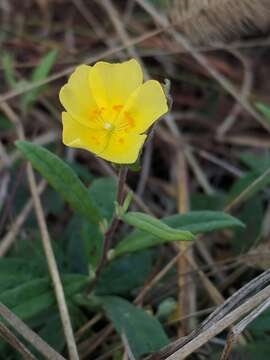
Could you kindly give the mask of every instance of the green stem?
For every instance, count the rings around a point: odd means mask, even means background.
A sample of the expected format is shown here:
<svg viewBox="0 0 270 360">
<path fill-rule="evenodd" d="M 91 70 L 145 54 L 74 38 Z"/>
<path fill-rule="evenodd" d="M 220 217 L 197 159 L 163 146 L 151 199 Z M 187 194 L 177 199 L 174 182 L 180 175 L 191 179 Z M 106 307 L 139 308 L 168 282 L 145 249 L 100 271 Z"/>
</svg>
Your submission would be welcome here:
<svg viewBox="0 0 270 360">
<path fill-rule="evenodd" d="M 116 214 L 115 212 L 109 227 L 106 231 L 104 235 L 103 249 L 101 257 L 98 265 L 96 270 L 94 283 L 93 282 L 87 292 L 89 294 L 92 290 L 96 283 L 96 282 L 108 259 L 107 260 L 108 251 L 110 250 L 111 242 L 119 223 L 119 220 Z M 120 206 L 123 205 L 124 200 L 125 196 L 125 184 L 128 171 L 128 167 L 124 165 L 123 164 L 120 168 L 118 177 L 117 200 L 117 202 Z"/>
</svg>

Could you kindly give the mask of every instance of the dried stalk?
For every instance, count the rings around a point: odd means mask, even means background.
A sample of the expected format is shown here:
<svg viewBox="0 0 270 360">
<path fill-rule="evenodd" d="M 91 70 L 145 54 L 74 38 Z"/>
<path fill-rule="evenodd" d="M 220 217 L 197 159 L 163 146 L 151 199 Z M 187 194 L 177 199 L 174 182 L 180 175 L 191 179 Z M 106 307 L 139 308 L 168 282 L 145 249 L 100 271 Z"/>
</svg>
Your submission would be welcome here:
<svg viewBox="0 0 270 360">
<path fill-rule="evenodd" d="M 0 303 L 0 315 L 23 337 L 39 351 L 46 359 L 51 360 L 66 360 L 53 349 L 42 339 L 34 332 L 21 320 L 4 305 L 5 304 Z"/>
<path fill-rule="evenodd" d="M 228 358 L 232 350 L 234 344 L 237 340 L 238 338 L 248 325 L 252 322 L 266 310 L 270 307 L 270 299 L 268 299 L 260 305 L 245 318 L 241 321 L 237 325 L 233 327 L 229 334 L 227 338 L 227 342 L 220 360 L 228 360 Z"/>
<path fill-rule="evenodd" d="M 21 341 L 19 341 L 15 335 L 2 323 L 0 321 L 0 338 L 1 338 L 8 343 L 21 354 L 22 358 L 26 360 L 37 360 L 24 345 Z"/>
<path fill-rule="evenodd" d="M 69 354 L 71 360 L 79 360 L 79 358 L 70 318 L 65 298 L 64 292 L 52 246 L 46 222 L 44 213 L 38 191 L 33 169 L 31 164 L 27 164 L 27 175 L 34 206 L 39 227 L 41 235 L 42 242 L 48 265 L 48 267 L 52 280 L 58 305 L 58 307 L 67 343 Z M 0 103 L 1 108 L 6 115 L 15 126 L 20 140 L 25 140 L 25 136 L 23 127 L 18 117 L 7 103 Z"/>
<path fill-rule="evenodd" d="M 238 37 L 241 33 L 249 31 L 254 28 L 261 29 L 266 29 L 270 22 L 270 5 L 268 0 L 207 0 L 173 0 L 172 7 L 172 19 L 177 25 L 180 31 L 183 32 L 188 39 L 194 43 L 210 42 L 210 41 L 223 39 L 231 41 L 232 37 Z"/>
</svg>

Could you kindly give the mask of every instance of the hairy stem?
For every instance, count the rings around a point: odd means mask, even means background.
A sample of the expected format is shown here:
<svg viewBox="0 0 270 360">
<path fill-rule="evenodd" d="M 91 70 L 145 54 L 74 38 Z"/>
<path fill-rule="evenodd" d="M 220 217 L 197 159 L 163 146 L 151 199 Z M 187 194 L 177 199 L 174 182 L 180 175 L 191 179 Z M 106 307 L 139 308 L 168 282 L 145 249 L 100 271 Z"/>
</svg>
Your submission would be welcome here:
<svg viewBox="0 0 270 360">
<path fill-rule="evenodd" d="M 96 270 L 94 282 L 91 285 L 87 292 L 89 294 L 92 290 L 95 285 L 98 278 L 107 261 L 107 256 L 110 249 L 111 243 L 112 238 L 118 226 L 119 222 L 119 220 L 115 212 L 112 219 L 110 226 L 109 226 L 104 235 L 103 250 L 99 263 Z M 128 167 L 124 165 L 120 167 L 118 177 L 117 200 L 118 205 L 122 205 L 125 197 L 125 184 L 128 171 Z"/>
</svg>

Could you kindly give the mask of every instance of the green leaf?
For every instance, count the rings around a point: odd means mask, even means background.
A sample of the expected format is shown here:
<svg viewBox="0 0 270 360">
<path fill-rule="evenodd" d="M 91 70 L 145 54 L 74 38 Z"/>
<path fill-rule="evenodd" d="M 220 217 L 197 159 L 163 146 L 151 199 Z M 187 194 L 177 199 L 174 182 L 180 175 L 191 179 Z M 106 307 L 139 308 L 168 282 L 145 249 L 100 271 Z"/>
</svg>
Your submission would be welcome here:
<svg viewBox="0 0 270 360">
<path fill-rule="evenodd" d="M 122 257 L 117 258 L 108 264 L 101 273 L 96 285 L 95 290 L 95 294 L 100 295 L 124 295 L 129 294 L 130 291 L 135 290 L 139 287 L 143 286 L 145 280 L 148 276 L 152 270 L 152 267 L 155 255 L 155 252 L 147 250 L 147 251 L 140 252 L 133 254 L 128 254 Z"/>
<path fill-rule="evenodd" d="M 13 60 L 12 56 L 8 53 L 4 53 L 2 56 L 2 63 L 4 76 L 7 83 L 11 88 L 16 88 L 17 84 L 17 83 L 13 69 L 13 68 L 12 64 Z"/>
<path fill-rule="evenodd" d="M 110 297 L 112 296 L 102 298 L 104 308 L 108 316 L 111 320 L 120 336 L 124 336 L 127 340 L 131 351 L 135 358 L 138 359 L 142 356 L 159 350 L 168 344 L 168 339 L 159 321 L 155 318 L 145 312 L 141 309 L 137 308 L 132 304 L 125 300 L 119 297 Z"/>
<path fill-rule="evenodd" d="M 43 147 L 26 141 L 17 141 L 16 145 L 22 152 L 26 158 L 30 161 L 34 168 L 40 172 L 41 174 L 56 191 L 60 193 L 73 209 L 83 216 L 89 221 L 93 223 L 98 223 L 101 219 L 100 213 L 96 206 L 92 202 L 90 195 L 88 191 L 76 174 L 67 164 L 58 157 Z"/>
<path fill-rule="evenodd" d="M 65 335 L 64 335 L 62 323 L 60 317 L 58 310 L 46 315 L 45 319 L 43 320 L 42 327 L 38 333 L 42 338 L 44 340 L 54 349 L 60 353 L 64 350 L 66 343 Z M 71 318 L 72 324 L 73 329 L 76 329 L 84 325 L 87 321 L 86 317 L 78 307 L 70 303 L 68 307 L 69 313 Z M 37 358 L 38 360 L 40 354 L 36 353 Z"/>
<path fill-rule="evenodd" d="M 257 103 L 256 106 L 258 109 L 259 110 L 262 112 L 265 117 L 265 118 L 270 124 L 270 107 L 262 103 Z"/>
<path fill-rule="evenodd" d="M 68 239 L 68 257 L 71 271 L 73 272 L 88 273 L 89 269 L 89 262 L 93 269 L 96 267 L 102 254 L 103 236 L 98 225 L 87 222 L 85 219 L 76 217 L 70 223 L 65 234 L 65 238 Z M 96 206 L 103 218 L 110 222 L 114 211 L 114 203 L 116 196 L 116 182 L 114 178 L 110 177 L 98 178 L 92 182 L 89 190 L 89 194 L 95 206 Z"/>
<path fill-rule="evenodd" d="M 196 211 L 183 214 L 177 214 L 163 219 L 164 223 L 173 228 L 184 231 L 189 231 L 194 234 L 204 233 L 228 228 L 237 226 L 244 227 L 243 223 L 230 215 L 222 212 L 214 211 Z M 162 239 L 139 230 L 135 230 L 121 241 L 118 244 L 115 249 L 115 255 L 120 255 L 126 253 L 137 251 L 159 245 L 164 242 Z"/>
<path fill-rule="evenodd" d="M 63 236 L 65 242 L 67 246 L 67 260 L 70 271 L 75 273 L 88 274 L 89 272 L 89 263 L 93 270 L 97 265 L 99 261 L 100 257 L 102 253 L 103 235 L 102 235 L 98 225 L 87 222 L 84 218 L 80 218 L 79 216 L 74 216 L 69 223 Z"/>
<path fill-rule="evenodd" d="M 41 330 L 39 331 L 39 335 L 51 346 L 56 350 L 56 351 L 61 352 L 63 351 L 66 343 L 65 338 L 63 331 L 63 327 L 60 318 L 59 314 L 54 314 L 47 319 L 46 319 L 45 323 Z"/>
<path fill-rule="evenodd" d="M 6 290 L 22 284 L 33 279 L 33 268 L 32 264 L 29 264 L 29 261 L 16 258 L 0 258 L 0 294 Z"/>
<path fill-rule="evenodd" d="M 48 54 L 44 56 L 40 63 L 37 66 L 33 72 L 31 79 L 31 82 L 35 83 L 46 79 L 52 67 L 55 62 L 57 54 L 57 50 L 53 50 L 48 53 Z M 34 103 L 38 97 L 42 92 L 44 90 L 44 86 L 42 86 L 34 89 L 25 93 L 22 97 L 21 102 L 22 110 L 25 114 L 29 109 Z"/>
<path fill-rule="evenodd" d="M 127 165 L 130 171 L 135 172 L 139 172 L 141 170 L 141 166 L 140 159 L 138 158 L 135 163 L 131 164 L 129 164 Z"/>
<path fill-rule="evenodd" d="M 74 215 L 66 227 L 63 234 L 64 242 L 66 246 L 66 260 L 70 271 L 76 273 L 84 274 L 88 274 L 89 270 L 89 262 L 87 257 L 88 253 L 87 246 L 88 245 L 84 240 L 82 236 L 82 226 L 84 228 L 85 220 L 78 216 Z M 93 241 L 91 232 L 88 237 L 91 237 L 91 242 Z M 86 222 L 87 226 L 90 223 Z"/>
<path fill-rule="evenodd" d="M 259 171 L 253 171 L 248 173 L 242 177 L 236 180 L 230 190 L 225 201 L 227 205 L 228 204 L 231 203 L 234 199 L 238 197 L 241 193 L 255 181 L 260 175 L 258 172 Z"/>
<path fill-rule="evenodd" d="M 13 128 L 14 127 L 13 123 L 10 122 L 6 117 L 1 114 L 0 115 L 0 131 L 3 130 L 9 130 Z"/>
<path fill-rule="evenodd" d="M 265 338 L 269 337 L 270 327 L 270 309 L 266 310 L 258 317 L 248 326 L 248 329 L 251 333 L 254 338 L 259 339 Z"/>
<path fill-rule="evenodd" d="M 246 166 L 252 171 L 261 173 L 266 170 L 270 167 L 270 155 L 269 151 L 267 151 L 262 154 L 258 155 L 253 153 L 245 153 L 240 155 L 240 159 L 244 164 Z"/>
<path fill-rule="evenodd" d="M 163 222 L 147 214 L 142 213 L 138 212 L 129 212 L 121 215 L 121 220 L 130 225 L 134 227 L 144 231 L 161 239 L 165 241 L 189 240 L 193 240 L 194 236 L 191 232 L 175 229 L 170 227 Z"/>
<path fill-rule="evenodd" d="M 269 339 L 268 340 L 262 341 L 257 341 L 253 343 L 249 344 L 245 346 L 241 346 L 239 350 L 241 356 L 240 356 L 239 360 L 251 360 L 255 359 L 264 360 L 269 360 L 270 356 L 270 352 Z"/>
<path fill-rule="evenodd" d="M 231 246 L 235 254 L 240 255 L 247 252 L 249 248 L 253 246 L 257 243 L 262 231 L 262 224 L 264 216 L 264 210 L 263 201 L 262 197 L 257 196 L 247 201 L 243 206 L 239 215 L 239 219 L 245 223 L 246 227 L 245 229 L 240 228 L 236 228 L 234 231 L 233 236 L 230 240 Z"/>
<path fill-rule="evenodd" d="M 215 211 L 219 211 L 223 209 L 225 204 L 225 195 L 218 193 L 211 195 L 206 194 L 197 192 L 192 192 L 190 198 L 191 204 L 191 208 L 195 211 L 200 211 L 205 210 L 210 211 L 208 210 Z"/>
<path fill-rule="evenodd" d="M 115 178 L 111 177 L 105 177 L 94 180 L 90 185 L 89 193 L 91 198 L 96 207 L 100 210 L 102 217 L 107 219 L 109 223 L 113 215 L 114 209 L 114 203 L 116 199 L 117 186 Z"/>
<path fill-rule="evenodd" d="M 246 185 L 242 191 L 242 192 L 238 193 L 230 202 L 226 208 L 226 210 L 231 209 L 234 207 L 239 205 L 247 200 L 252 197 L 260 191 L 264 189 L 270 182 L 270 168 L 269 168 L 262 174 L 254 178 L 254 175 L 250 176 L 250 178 L 246 179 L 247 178 L 244 179 L 248 180 Z"/>
<path fill-rule="evenodd" d="M 0 296 L 0 302 L 4 303 L 8 307 L 18 316 L 22 319 L 28 319 L 38 314 L 56 303 L 55 297 L 51 282 L 48 278 L 42 278 L 38 279 L 32 280 L 24 284 L 3 292 Z M 61 276 L 66 297 L 70 297 L 82 290 L 89 282 L 88 277 L 75 274 Z"/>
</svg>

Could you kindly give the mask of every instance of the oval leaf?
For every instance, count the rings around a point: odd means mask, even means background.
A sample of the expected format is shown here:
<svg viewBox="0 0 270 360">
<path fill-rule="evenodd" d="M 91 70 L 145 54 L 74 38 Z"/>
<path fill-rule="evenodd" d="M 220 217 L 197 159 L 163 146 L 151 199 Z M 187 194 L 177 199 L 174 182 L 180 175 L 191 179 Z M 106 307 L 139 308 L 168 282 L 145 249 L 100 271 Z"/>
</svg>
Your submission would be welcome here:
<svg viewBox="0 0 270 360">
<path fill-rule="evenodd" d="M 166 241 L 189 240 L 194 240 L 194 235 L 190 232 L 172 228 L 167 225 L 163 222 L 149 215 L 143 213 L 137 212 L 128 212 L 121 216 L 122 221 L 134 227 L 149 233 L 161 239 Z"/>
<path fill-rule="evenodd" d="M 47 309 L 56 303 L 54 291 L 51 285 L 51 281 L 46 278 L 41 278 L 32 280 L 22 285 L 21 284 L 12 289 L 2 292 L 0 296 L 0 301 L 8 307 L 18 316 L 23 320 L 28 319 Z M 65 294 L 68 299 L 86 287 L 89 282 L 89 277 L 76 274 L 67 274 L 62 276 L 62 280 Z"/>
<path fill-rule="evenodd" d="M 113 323 L 117 331 L 122 338 L 125 338 L 132 353 L 135 359 L 139 359 L 142 356 L 159 350 L 168 344 L 168 339 L 159 321 L 155 318 L 149 315 L 141 309 L 137 308 L 126 300 L 119 297 L 110 296 L 101 298 L 103 305 L 108 316 Z"/>
<path fill-rule="evenodd" d="M 61 194 L 63 198 L 67 201 L 72 208 L 83 216 L 89 221 L 93 223 L 98 223 L 101 219 L 100 213 L 97 207 L 93 203 L 90 195 L 87 189 L 73 170 L 63 161 L 58 157 L 43 147 L 26 141 L 17 141 L 16 145 L 30 162 L 36 170 L 38 170 L 41 174 L 55 190 Z"/>
<path fill-rule="evenodd" d="M 163 219 L 162 221 L 169 226 L 182 231 L 189 231 L 194 234 L 199 234 L 212 231 L 220 230 L 237 226 L 244 227 L 243 223 L 237 219 L 225 213 L 216 211 L 195 211 L 184 214 L 177 214 Z M 159 245 L 165 241 L 158 237 L 145 232 L 145 231 L 136 230 L 119 242 L 115 249 L 115 255 L 118 256 L 122 254 L 137 251 Z"/>
</svg>

